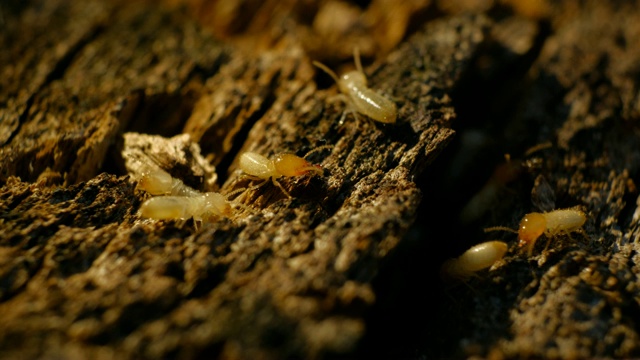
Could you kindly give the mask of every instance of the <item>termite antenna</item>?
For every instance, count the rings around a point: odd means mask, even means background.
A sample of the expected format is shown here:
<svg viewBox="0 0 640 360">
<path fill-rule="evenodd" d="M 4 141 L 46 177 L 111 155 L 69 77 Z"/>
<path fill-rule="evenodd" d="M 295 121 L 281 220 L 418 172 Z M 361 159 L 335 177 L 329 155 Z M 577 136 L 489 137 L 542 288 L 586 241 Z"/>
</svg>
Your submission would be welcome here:
<svg viewBox="0 0 640 360">
<path fill-rule="evenodd" d="M 501 226 L 496 226 L 494 227 L 484 228 L 483 230 L 485 233 L 489 232 L 498 231 L 505 231 L 518 234 L 518 231 L 507 227 Z"/>
<path fill-rule="evenodd" d="M 333 78 L 336 83 L 337 84 L 341 83 L 336 73 L 323 64 L 317 61 L 313 61 L 312 64 L 317 67 L 324 71 L 324 72 L 328 74 Z"/>
<path fill-rule="evenodd" d="M 302 157 L 306 159 L 308 156 L 314 153 L 322 151 L 328 149 L 332 149 L 333 147 L 333 145 L 324 145 L 315 148 L 306 153 L 306 154 Z"/>
<path fill-rule="evenodd" d="M 354 49 L 354 54 L 353 52 L 354 60 L 355 64 L 358 71 L 359 72 L 363 74 L 364 74 L 363 69 L 361 62 L 359 47 L 356 46 Z"/>
<path fill-rule="evenodd" d="M 524 154 L 527 157 L 539 151 L 547 149 L 552 147 L 553 145 L 551 141 L 547 141 L 547 142 L 539 144 L 536 145 L 526 150 Z"/>
<path fill-rule="evenodd" d="M 307 172 L 312 171 L 318 175 L 321 176 L 324 174 L 324 169 L 319 165 L 312 164 L 309 166 L 298 169 L 301 171 Z"/>
</svg>

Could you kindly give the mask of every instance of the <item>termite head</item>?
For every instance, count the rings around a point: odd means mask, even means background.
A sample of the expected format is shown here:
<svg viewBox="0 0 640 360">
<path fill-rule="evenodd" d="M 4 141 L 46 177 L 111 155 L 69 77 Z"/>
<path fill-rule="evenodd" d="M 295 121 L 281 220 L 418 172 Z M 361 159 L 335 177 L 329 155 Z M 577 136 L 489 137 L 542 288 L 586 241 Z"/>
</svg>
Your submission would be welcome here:
<svg viewBox="0 0 640 360">
<path fill-rule="evenodd" d="M 214 192 L 208 192 L 204 194 L 206 207 L 208 212 L 218 216 L 230 217 L 233 210 L 231 206 L 224 195 Z"/>
<path fill-rule="evenodd" d="M 350 93 L 345 91 L 348 88 L 352 88 L 367 87 L 367 79 L 362 66 L 360 56 L 359 48 L 355 46 L 354 51 L 354 62 L 356 66 L 356 70 L 348 72 L 343 75 L 341 80 L 338 85 L 339 85 L 341 92 L 347 94 Z"/>
<path fill-rule="evenodd" d="M 546 229 L 546 220 L 543 214 L 539 213 L 530 213 L 526 215 L 521 219 L 518 235 L 519 243 L 519 247 L 529 244 L 529 248 L 531 249 L 536 240 L 543 234 Z"/>
<path fill-rule="evenodd" d="M 152 170 L 145 173 L 139 181 L 138 183 L 138 187 L 143 190 L 153 195 L 161 195 L 169 192 L 166 190 L 171 189 L 172 179 L 171 175 L 166 172 L 162 170 Z"/>
<path fill-rule="evenodd" d="M 302 158 L 292 154 L 285 154 L 278 154 L 273 160 L 277 172 L 283 176 L 301 176 L 310 172 L 314 172 L 319 175 L 323 175 L 323 170 L 321 166 L 313 164 Z"/>
<path fill-rule="evenodd" d="M 357 71 L 351 71 L 346 73 L 341 76 L 341 80 L 338 84 L 341 92 L 347 94 L 349 93 L 349 89 L 355 85 L 360 86 L 367 86 L 367 79 L 364 73 Z"/>
</svg>

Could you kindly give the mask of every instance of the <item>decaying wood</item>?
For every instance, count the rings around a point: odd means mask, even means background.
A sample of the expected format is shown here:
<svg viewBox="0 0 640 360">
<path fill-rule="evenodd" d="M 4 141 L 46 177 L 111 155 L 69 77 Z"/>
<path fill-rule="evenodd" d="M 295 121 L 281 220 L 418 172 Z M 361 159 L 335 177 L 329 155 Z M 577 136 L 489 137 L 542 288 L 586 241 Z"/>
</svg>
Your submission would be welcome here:
<svg viewBox="0 0 640 360">
<path fill-rule="evenodd" d="M 130 132 L 122 134 L 121 154 L 126 171 L 136 182 L 152 171 L 160 170 L 169 172 L 172 177 L 179 179 L 189 186 L 206 191 L 214 191 L 218 189 L 216 169 L 202 156 L 200 147 L 197 143 L 193 142 L 189 134 L 181 134 L 168 139 L 161 136 L 135 133 Z"/>
<path fill-rule="evenodd" d="M 26 356 L 82 354 L 86 355 L 163 357 L 171 354 L 188 357 L 213 351 L 229 356 L 316 356 L 327 353 L 352 351 L 364 332 L 363 313 L 376 300 L 370 286 L 381 258 L 388 257 L 412 222 L 421 196 L 412 179 L 438 154 L 454 133 L 448 127 L 454 114 L 448 92 L 482 40 L 485 19 L 466 17 L 437 23 L 426 28 L 370 71 L 370 84 L 398 102 L 402 123 L 388 127 L 362 118 L 342 125 L 337 122 L 345 106 L 327 101 L 336 89 L 317 90 L 309 57 L 297 46 L 249 57 L 208 40 L 177 15 L 137 8 L 111 9 L 111 17 L 92 25 L 99 29 L 68 57 L 69 66 L 23 101 L 23 114 L 9 131 L 3 164 L 7 178 L 2 196 L 5 247 L 2 337 L 5 354 Z M 332 144 L 333 149 L 312 159 L 326 168 L 326 176 L 282 181 L 295 198 L 288 200 L 276 188 L 266 186 L 255 191 L 246 200 L 255 213 L 204 224 L 196 231 L 191 223 L 141 221 L 135 213 L 143 196 L 128 178 L 94 174 L 105 159 L 108 147 L 126 127 L 141 128 L 131 122 L 144 121 L 148 98 L 184 97 L 197 66 L 206 66 L 213 76 L 199 90 L 202 94 L 184 129 L 200 142 L 214 163 L 249 149 L 267 155 L 286 151 L 302 153 L 321 145 Z M 49 181 L 23 182 L 36 180 L 45 169 L 63 174 L 64 187 L 48 187 Z M 83 13 L 81 5 L 63 5 L 55 11 Z M 62 147 L 64 136 L 74 129 L 75 139 Z M 234 188 L 237 178 L 232 175 L 223 190 Z M 43 126 L 51 129 L 46 137 L 34 132 Z M 217 73 L 216 63 L 223 55 L 229 56 Z M 25 165 L 36 151 L 36 162 Z M 134 157 L 128 146 L 123 156 Z M 133 31 L 133 39 L 122 35 Z M 68 103 L 69 95 L 79 100 Z M 153 40 L 144 37 L 154 31 Z"/>
<path fill-rule="evenodd" d="M 500 151 L 512 153 L 512 161 L 522 167 L 522 173 L 514 178 L 495 180 L 500 194 L 485 205 L 485 215 L 469 227 L 456 231 L 456 225 L 447 226 L 447 233 L 432 233 L 436 239 L 465 239 L 468 244 L 499 238 L 511 242 L 512 247 L 501 267 L 462 286 L 442 289 L 439 308 L 449 309 L 426 319 L 419 326 L 430 330 L 423 338 L 425 353 L 437 356 L 453 356 L 441 347 L 453 349 L 455 356 L 479 355 L 500 358 L 542 357 L 547 358 L 636 357 L 640 352 L 636 315 L 640 300 L 638 289 L 638 217 L 640 202 L 637 189 L 640 154 L 638 123 L 638 27 L 632 24 L 640 18 L 636 4 L 588 2 L 580 5 L 568 2 L 558 5 L 547 29 L 541 27 L 540 50 L 526 71 L 523 84 L 512 83 L 506 76 L 507 95 L 494 83 L 489 109 L 503 109 L 504 120 L 497 117 L 486 119 L 482 127 L 470 123 L 469 129 L 455 127 L 463 140 L 467 132 L 474 135 L 475 142 L 462 140 L 450 150 L 474 155 L 452 157 L 452 164 L 439 170 L 457 175 L 451 183 L 435 182 L 444 196 L 426 196 L 426 201 L 436 201 L 473 186 L 471 194 L 482 190 L 482 182 L 474 184 L 464 180 L 485 171 L 488 177 L 492 170 L 480 154 L 498 151 L 495 162 L 502 163 Z M 498 225 L 516 228 L 524 213 L 579 206 L 588 214 L 583 233 L 553 237 L 545 250 L 546 239 L 539 241 L 532 258 L 516 247 L 516 236 L 509 233 L 480 234 L 481 228 Z M 507 44 L 523 43 L 528 32 L 512 30 Z M 505 22 L 496 22 L 492 28 L 493 39 L 500 42 L 504 33 L 498 30 Z M 504 104 L 513 97 L 514 89 L 521 92 L 516 108 Z M 474 92 L 459 96 L 478 107 Z M 497 59 L 511 60 L 514 54 L 487 53 Z M 457 106 L 460 122 L 470 121 L 462 106 Z M 435 223 L 444 219 L 427 212 Z M 487 145 L 487 136 L 496 142 Z M 484 145 L 476 144 L 484 137 Z M 423 325 L 431 320 L 434 325 Z"/>
<path fill-rule="evenodd" d="M 506 131 L 509 136 L 520 134 L 530 144 L 552 141 L 554 146 L 531 155 L 529 171 L 532 180 L 544 176 L 555 194 L 555 206 L 559 208 L 578 205 L 587 210 L 588 218 L 583 235 L 552 239 L 551 251 L 530 260 L 531 278 L 516 299 L 509 296 L 508 329 L 511 335 L 498 340 L 488 347 L 491 352 L 513 357 L 544 357 L 579 358 L 609 356 L 619 357 L 638 356 L 640 352 L 639 332 L 636 313 L 640 302 L 640 289 L 638 285 L 638 207 L 640 200 L 636 187 L 640 162 L 638 115 L 638 27 L 632 24 L 640 18 L 636 4 L 607 4 L 594 2 L 587 5 L 580 14 L 566 21 L 547 39 L 531 71 L 532 82 L 524 99 L 518 122 L 527 126 L 510 126 Z M 512 278 L 502 273 L 496 284 L 505 289 L 523 282 L 521 278 Z M 475 332 L 473 341 L 486 342 L 487 336 Z M 515 267 L 526 267 L 522 260 L 514 258 Z M 492 312 L 486 308 L 496 306 L 484 303 L 478 310 Z M 534 200 L 539 186 L 533 186 L 532 195 Z M 486 321 L 487 317 L 480 316 L 473 321 Z"/>
<path fill-rule="evenodd" d="M 185 1 L 172 8 L 145 1 L 35 1 L 0 4 L 0 185 L 0 352 L 4 357 L 120 358 L 213 357 L 248 358 L 319 357 L 345 353 L 402 356 L 590 357 L 638 355 L 638 227 L 640 203 L 636 187 L 640 160 L 638 120 L 638 12 L 632 4 L 591 2 L 475 2 L 475 15 L 459 15 L 467 2 L 373 2 L 365 6 L 330 0 L 302 5 L 284 1 Z M 304 154 L 322 145 L 332 146 L 309 157 L 325 169 L 323 176 L 281 179 L 291 198 L 269 183 L 242 196 L 249 210 L 208 223 L 142 220 L 137 212 L 147 194 L 137 189 L 135 180 L 147 165 L 159 166 L 199 190 L 229 192 L 253 183 L 239 175 L 236 160 L 242 152 Z M 362 47 L 370 87 L 392 99 L 399 109 L 398 124 L 384 125 L 361 116 L 338 123 L 345 108 L 331 79 L 310 64 L 317 59 L 340 71 L 339 62 L 349 64 L 354 45 Z M 582 234 L 540 242 L 531 258 L 518 249 L 513 234 L 482 234 L 483 226 L 515 226 L 525 213 L 579 205 L 589 215 Z M 457 250 L 487 239 L 488 235 L 511 244 L 503 263 L 460 286 L 448 288 L 437 277 L 437 267 Z M 458 213 L 489 177 L 498 184 L 469 220 L 459 224 Z M 508 151 L 518 171 L 491 178 L 491 172 Z M 393 276 L 414 262 L 425 265 Z"/>
</svg>

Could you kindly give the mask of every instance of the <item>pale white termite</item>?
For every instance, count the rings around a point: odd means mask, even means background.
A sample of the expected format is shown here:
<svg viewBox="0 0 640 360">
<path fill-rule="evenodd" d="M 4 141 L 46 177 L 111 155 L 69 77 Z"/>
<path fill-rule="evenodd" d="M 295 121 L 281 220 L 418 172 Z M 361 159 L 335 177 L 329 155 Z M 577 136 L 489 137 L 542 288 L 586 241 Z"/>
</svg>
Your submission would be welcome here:
<svg viewBox="0 0 640 360">
<path fill-rule="evenodd" d="M 506 243 L 499 241 L 489 241 L 474 246 L 466 251 L 459 257 L 447 260 L 442 266 L 441 273 L 444 278 L 451 279 L 464 280 L 475 274 L 476 272 L 490 267 L 503 258 L 507 251 L 508 247 Z"/>
<path fill-rule="evenodd" d="M 141 205 L 140 212 L 143 217 L 159 220 L 193 218 L 198 221 L 208 220 L 220 216 L 229 217 L 234 214 L 235 209 L 231 205 L 227 198 L 245 189 L 240 189 L 225 195 L 214 192 L 202 193 L 186 185 L 182 181 L 159 169 L 154 169 L 145 173 L 138 183 L 139 187 L 153 195 L 167 195 L 154 197 L 147 200 Z"/>
<path fill-rule="evenodd" d="M 342 95 L 340 98 L 347 103 L 348 108 L 343 114 L 339 122 L 342 123 L 345 117 L 347 112 L 352 112 L 357 119 L 355 111 L 359 112 L 377 121 L 385 123 L 395 123 L 397 116 L 397 109 L 395 103 L 367 87 L 367 78 L 363 71 L 358 49 L 354 48 L 354 60 L 357 69 L 344 74 L 339 78 L 336 73 L 320 62 L 314 61 L 313 64 L 324 71 L 332 77 L 336 82 Z"/>
<path fill-rule="evenodd" d="M 561 234 L 569 234 L 575 231 L 580 230 L 586 221 L 586 216 L 584 212 L 575 208 L 560 209 L 549 212 L 541 213 L 534 212 L 525 215 L 520 223 L 518 232 L 519 246 L 528 246 L 528 254 L 531 255 L 535 243 L 540 236 L 544 233 L 549 242 L 553 236 Z"/>
<path fill-rule="evenodd" d="M 586 221 L 586 216 L 584 212 L 576 208 L 570 208 L 566 209 L 559 209 L 548 212 L 541 213 L 535 212 L 527 214 L 521 219 L 517 233 L 518 233 L 519 247 L 527 246 L 528 255 L 531 255 L 535 244 L 539 237 L 543 234 L 548 238 L 547 247 L 552 237 L 562 234 L 567 234 L 580 230 Z M 499 226 L 486 229 L 485 231 L 503 230 L 513 232 L 517 232 L 509 228 Z"/>
<path fill-rule="evenodd" d="M 198 196 L 203 194 L 200 192 L 186 185 L 179 179 L 173 177 L 165 171 L 160 169 L 153 169 L 146 172 L 141 178 L 138 183 L 139 188 L 153 195 L 163 195 L 186 196 Z"/>
<path fill-rule="evenodd" d="M 283 177 L 293 177 L 302 176 L 310 173 L 319 175 L 323 175 L 323 168 L 319 165 L 313 164 L 303 158 L 293 154 L 287 153 L 277 154 L 270 159 L 264 156 L 254 152 L 244 152 L 239 159 L 239 168 L 250 177 L 264 180 L 263 182 L 250 188 L 254 189 L 259 187 L 271 180 L 273 184 L 280 188 L 281 191 L 291 199 L 291 196 L 276 179 Z M 309 152 L 306 156 L 312 153 L 327 148 L 332 147 L 328 145 L 319 147 Z"/>
<path fill-rule="evenodd" d="M 233 209 L 226 197 L 224 195 L 214 192 L 208 192 L 193 196 L 159 196 L 151 198 L 145 201 L 140 208 L 140 212 L 143 217 L 160 220 L 173 219 L 180 219 L 185 220 L 193 217 L 197 221 L 209 220 L 213 218 L 222 216 L 229 217 L 233 214 Z"/>
</svg>

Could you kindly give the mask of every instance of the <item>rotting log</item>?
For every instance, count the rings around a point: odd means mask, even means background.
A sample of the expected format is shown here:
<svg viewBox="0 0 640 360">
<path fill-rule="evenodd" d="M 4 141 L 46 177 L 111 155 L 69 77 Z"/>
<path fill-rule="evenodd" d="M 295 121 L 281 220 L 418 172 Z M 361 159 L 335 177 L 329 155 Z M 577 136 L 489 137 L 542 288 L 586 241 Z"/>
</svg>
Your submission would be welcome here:
<svg viewBox="0 0 640 360">
<path fill-rule="evenodd" d="M 248 358 L 301 356 L 311 357 L 352 351 L 365 332 L 363 315 L 376 299 L 370 285 L 382 259 L 388 257 L 414 221 L 421 194 L 413 181 L 453 137 L 449 124 L 455 115 L 448 95 L 482 39 L 488 22 L 483 16 L 454 18 L 430 24 L 367 71 L 371 86 L 397 102 L 401 121 L 393 127 L 362 118 L 338 124 L 344 105 L 328 101 L 336 89 L 318 90 L 310 57 L 296 43 L 253 56 L 215 41 L 180 12 L 138 4 L 61 1 L 8 9 L 12 14 L 3 33 L 4 71 L 2 121 L 2 276 L 0 346 L 4 355 L 24 357 L 194 357 L 208 355 Z M 325 176 L 281 181 L 294 197 L 288 200 L 276 187 L 264 186 L 250 193 L 246 202 L 254 211 L 196 227 L 192 222 L 141 220 L 136 211 L 146 196 L 128 176 L 121 176 L 123 163 L 118 145 L 125 130 L 168 135 L 183 126 L 227 181 L 222 190 L 233 190 L 238 179 L 231 171 L 238 153 L 249 150 L 267 155 L 287 151 L 301 154 L 320 145 L 334 145 L 331 150 L 312 158 L 325 168 Z M 29 29 L 38 49 L 18 40 L 24 28 Z M 173 174 L 180 158 L 160 165 Z"/>
<path fill-rule="evenodd" d="M 635 357 L 640 356 L 638 262 L 640 200 L 637 189 L 640 166 L 640 133 L 638 125 L 639 28 L 636 24 L 640 17 L 636 3 L 611 3 L 587 2 L 571 17 L 556 21 L 529 73 L 530 81 L 517 114 L 505 130 L 505 137 L 519 137 L 529 146 L 549 142 L 553 145 L 524 157 L 531 197 L 515 204 L 514 208 L 523 207 L 522 213 L 578 206 L 589 215 L 583 233 L 552 238 L 546 251 L 542 240 L 537 247 L 537 255 L 524 262 L 522 256 L 511 257 L 496 279 L 492 300 L 502 296 L 503 304 L 481 302 L 472 321 L 477 324 L 484 323 L 491 317 L 504 319 L 505 336 L 487 335 L 479 325 L 473 332 L 470 343 L 489 344 L 483 351 L 506 357 L 542 357 L 579 358 L 602 357 Z M 514 288 L 521 289 L 518 295 L 505 293 Z M 495 314 L 498 308 L 510 309 L 502 314 Z M 512 219 L 507 225 L 516 227 Z"/>
<path fill-rule="evenodd" d="M 552 3 L 552 10 L 542 22 L 529 22 L 516 16 L 496 17 L 485 43 L 461 88 L 456 89 L 454 96 L 456 139 L 429 171 L 441 175 L 419 183 L 425 195 L 413 230 L 431 241 L 427 244 L 418 240 L 393 263 L 386 283 L 377 287 L 377 295 L 400 290 L 403 296 L 378 296 L 377 312 L 386 318 L 374 321 L 379 333 L 370 338 L 369 345 L 386 338 L 382 329 L 405 329 L 392 342 L 399 344 L 388 354 L 426 354 L 435 357 L 552 358 L 635 357 L 640 355 L 638 317 L 640 294 L 638 286 L 638 225 L 640 209 L 638 190 L 640 155 L 640 133 L 638 123 L 638 20 L 640 16 L 637 2 L 564 2 Z M 517 236 L 508 232 L 483 233 L 482 229 L 499 225 L 516 229 L 524 214 L 578 206 L 588 215 L 582 232 L 539 239 L 531 256 L 517 246 Z M 498 238 L 511 244 L 506 258 L 491 271 L 485 272 L 463 284 L 439 285 L 436 268 L 447 257 L 457 256 L 473 244 Z M 476 219 L 467 223 L 457 216 L 477 193 L 485 195 L 475 210 Z M 409 253 L 425 254 L 419 265 L 408 264 Z M 430 293 L 426 296 L 413 288 L 421 281 L 429 285 Z M 419 342 L 422 348 L 411 353 L 401 348 Z M 394 284 L 404 273 L 405 288 Z M 510 174 L 503 169 L 510 164 L 519 170 Z M 440 204 L 436 212 L 430 204 Z M 427 302 L 430 308 L 419 311 Z M 506 162 L 503 154 L 511 154 Z M 434 244 L 442 244 L 436 252 Z"/>
<path fill-rule="evenodd" d="M 135 2 L 113 1 L 8 1 L 0 4 L 0 219 L 0 352 L 4 357 L 123 358 L 197 358 L 207 356 L 242 358 L 324 357 L 336 354 L 416 357 L 638 357 L 638 192 L 640 153 L 638 125 L 638 12 L 636 2 L 563 1 L 396 2 L 374 1 L 366 5 L 331 0 L 303 3 L 269 0 Z M 129 164 L 148 160 L 200 190 L 231 190 L 251 184 L 237 175 L 236 159 L 244 150 L 270 155 L 286 151 L 301 155 L 321 145 L 334 146 L 310 158 L 324 167 L 324 176 L 281 180 L 292 200 L 270 183 L 245 194 L 250 211 L 209 223 L 142 220 L 136 211 L 149 195 L 135 188 L 140 169 Z M 362 116 L 338 124 L 345 104 L 333 101 L 337 87 L 310 63 L 349 64 L 355 44 L 363 52 L 370 87 L 392 99 L 400 109 L 397 125 L 378 124 Z M 583 233 L 539 241 L 532 256 L 518 249 L 513 234 L 482 234 L 483 226 L 515 226 L 525 213 L 579 205 L 589 215 Z M 474 244 L 497 237 L 511 244 L 503 263 L 460 286 L 443 284 L 438 277 L 439 264 Z M 467 220 L 459 220 L 459 214 L 488 179 L 494 190 Z M 518 171 L 503 173 L 500 164 L 507 152 Z M 212 187 L 210 167 L 215 165 L 219 183 Z M 458 15 L 470 10 L 481 15 Z"/>
</svg>

